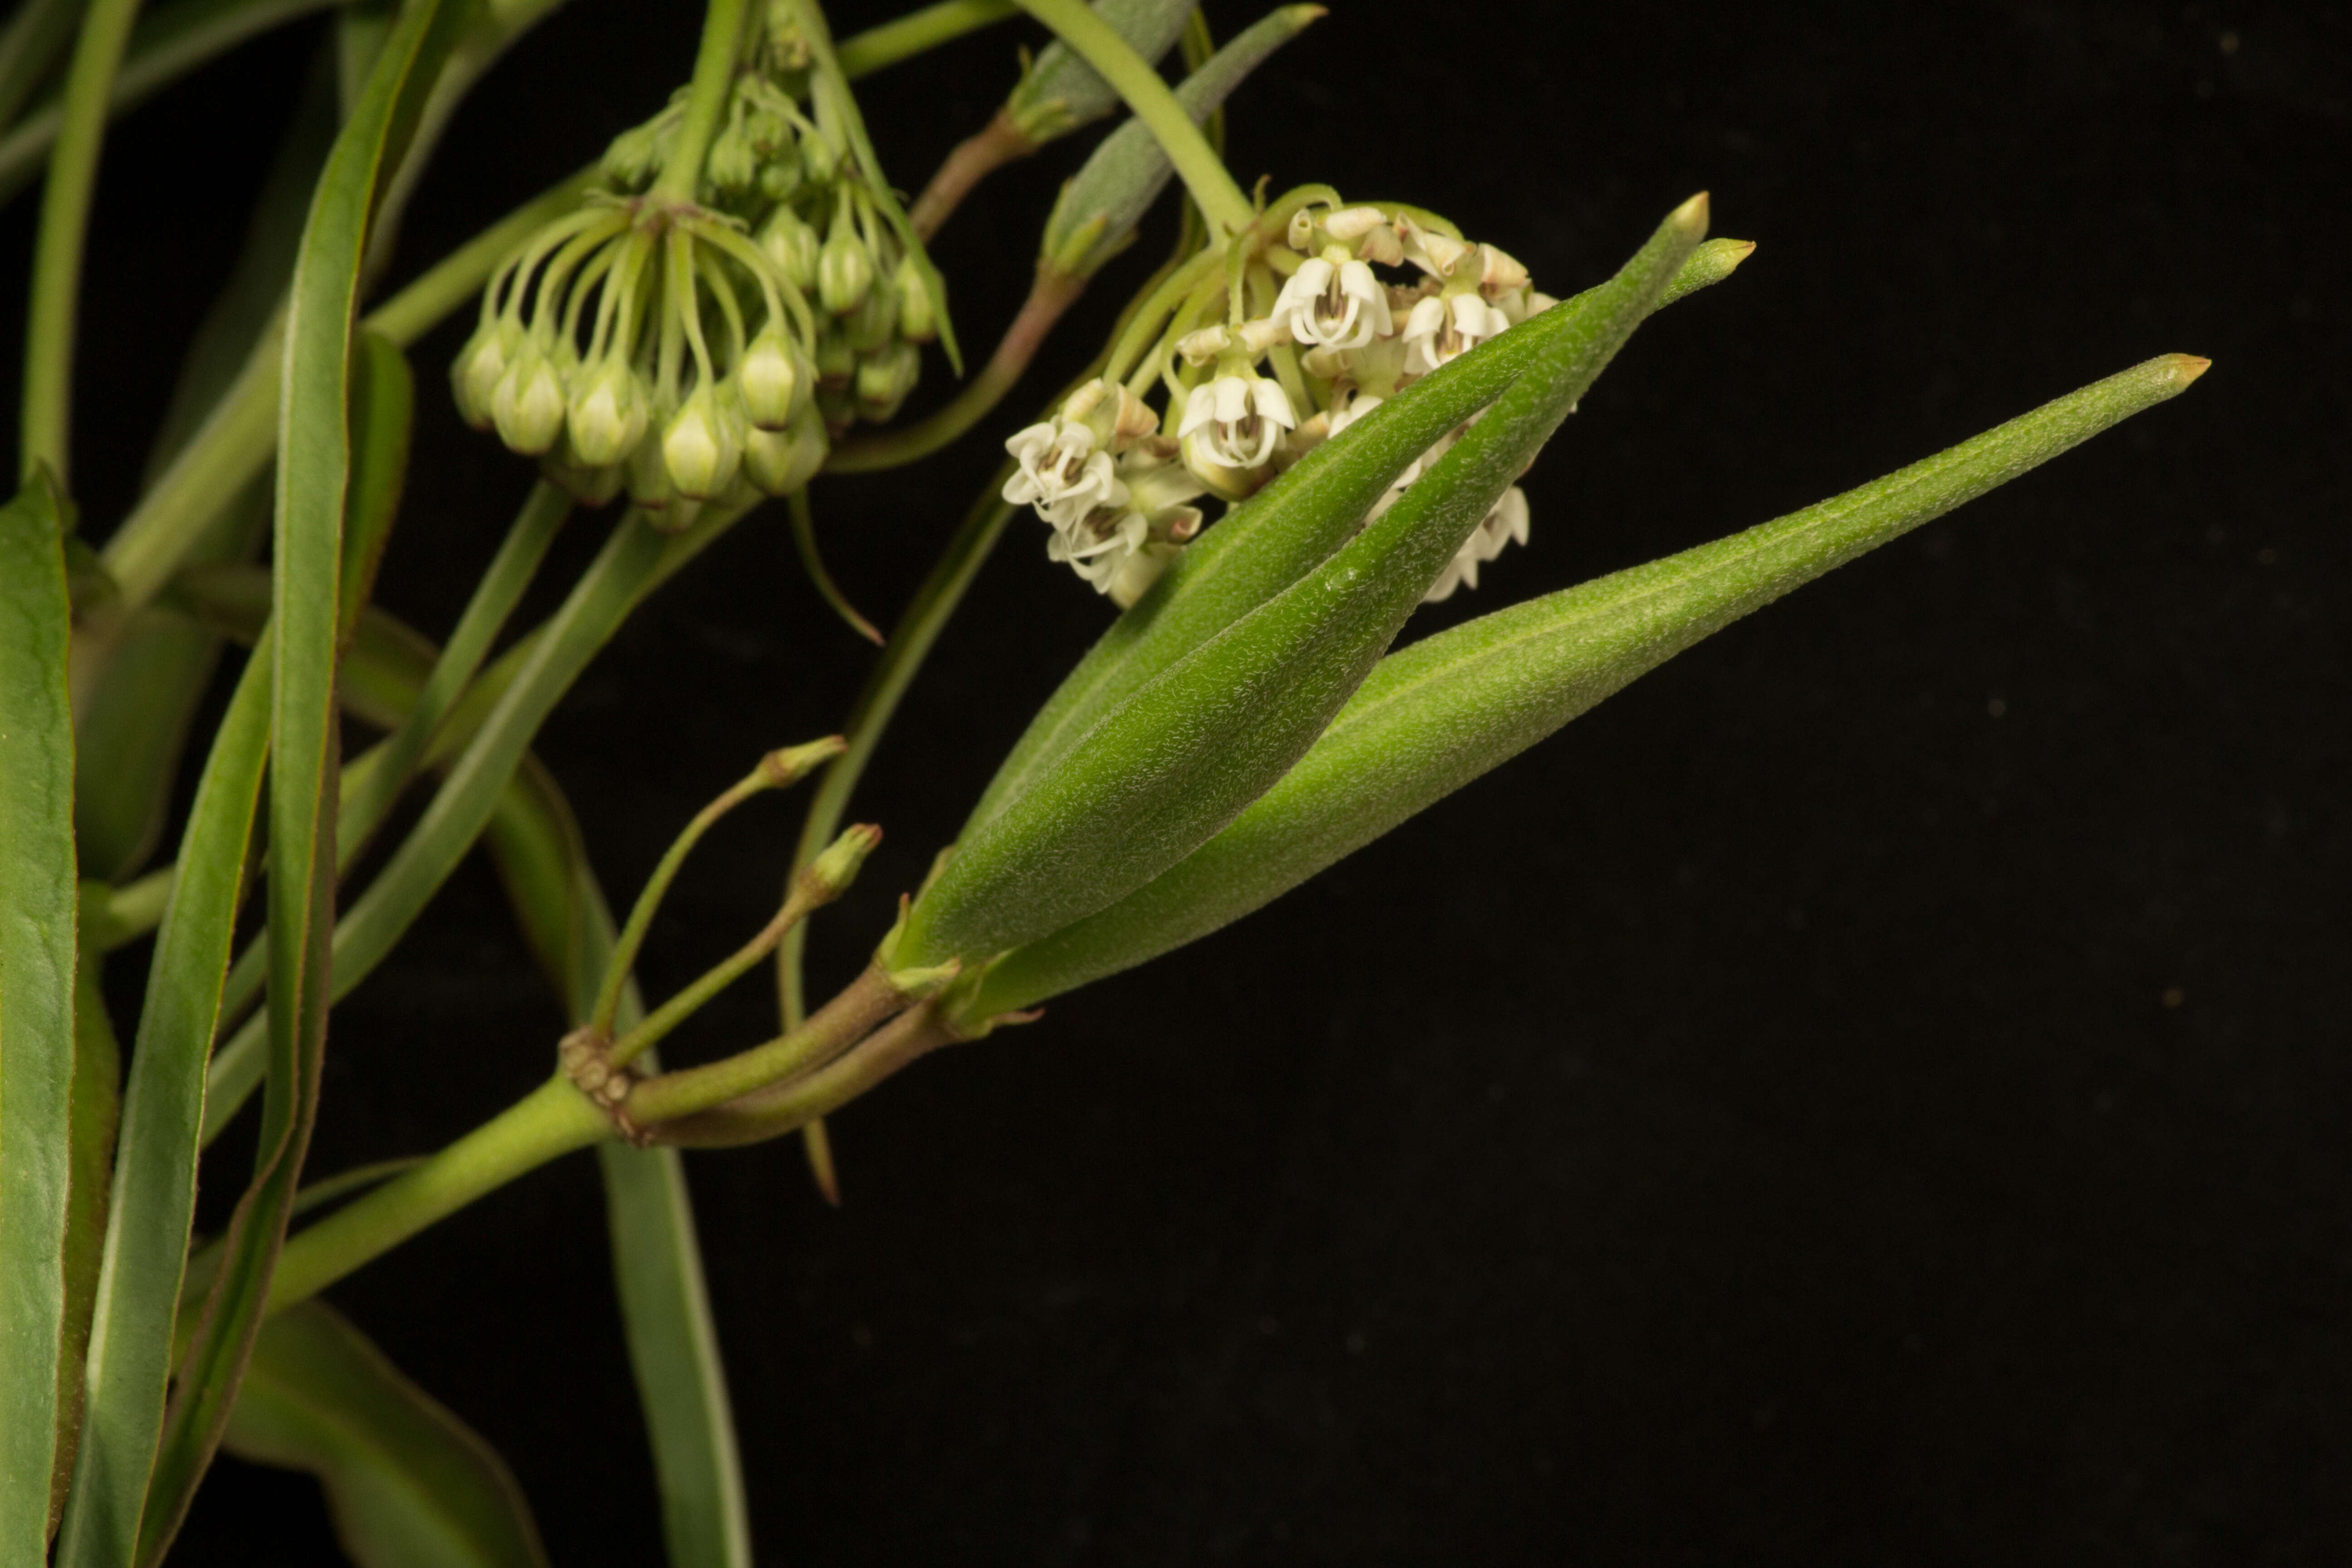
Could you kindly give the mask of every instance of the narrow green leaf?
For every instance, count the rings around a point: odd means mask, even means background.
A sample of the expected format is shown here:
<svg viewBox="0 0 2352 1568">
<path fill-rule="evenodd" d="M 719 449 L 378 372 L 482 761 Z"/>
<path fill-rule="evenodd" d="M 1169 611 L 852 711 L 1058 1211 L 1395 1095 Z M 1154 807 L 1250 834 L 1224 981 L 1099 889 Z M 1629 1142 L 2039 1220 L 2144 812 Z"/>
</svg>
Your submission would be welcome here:
<svg viewBox="0 0 2352 1568">
<path fill-rule="evenodd" d="M 352 446 L 347 521 L 340 569 L 338 627 L 340 640 L 346 644 L 357 629 L 360 611 L 372 595 L 374 578 L 396 518 L 407 466 L 414 405 L 414 381 L 403 351 L 379 333 L 362 330 L 352 386 Z"/>
<path fill-rule="evenodd" d="M 1109 114 L 1119 103 L 1118 92 L 1066 43 L 1056 37 L 1030 62 L 1000 112 L 1030 143 L 1040 145 Z M 1097 0 L 1091 9 L 1147 62 L 1157 62 L 1175 44 L 1194 7 L 1193 0 Z"/>
<path fill-rule="evenodd" d="M 14 124 L 19 111 L 52 70 L 73 38 L 82 8 L 79 0 L 26 0 L 0 33 L 0 127 Z"/>
<path fill-rule="evenodd" d="M 1255 910 L 1538 741 L 1684 649 L 1786 593 L 2053 458 L 2095 434 L 2186 389 L 2206 362 L 2173 354 L 2150 361 L 2029 413 L 1944 452 L 1816 506 L 1691 551 L 1503 610 L 1425 639 L 1383 660 L 1297 767 L 1216 837 L 1160 879 L 1110 908 L 1008 956 L 988 974 L 973 1010 L 978 1017 L 1025 1006 L 1185 944 Z"/>
<path fill-rule="evenodd" d="M 1136 226 L 1173 175 L 1173 166 L 1146 124 L 1131 118 L 1103 140 L 1077 174 L 1066 183 L 1045 224 L 1041 242 L 1041 261 L 1072 276 L 1088 276 L 1133 240 Z M 1262 62 L 1327 12 L 1318 5 L 1291 5 L 1274 11 L 1240 34 L 1174 89 L 1177 100 L 1196 124 L 1204 123 Z"/>
<path fill-rule="evenodd" d="M 372 221 L 439 70 L 470 13 L 459 0 L 415 0 L 383 46 L 364 93 L 331 150 L 312 205 L 289 294 L 279 418 L 273 600 L 271 763 L 268 780 L 269 1078 L 255 1174 L 225 1237 L 224 1262 L 185 1361 L 162 1442 L 141 1535 L 139 1561 L 152 1564 L 169 1546 L 216 1445 L 259 1324 L 315 1114 L 329 999 L 328 943 L 332 926 L 337 752 L 335 679 L 340 634 L 342 539 L 353 496 L 350 404 L 356 309 Z"/>
<path fill-rule="evenodd" d="M 1395 478 L 1446 433 L 1496 399 L 1559 335 L 1587 330 L 1606 285 L 1573 296 L 1450 363 L 1350 426 L 1344 440 L 1328 441 L 1186 548 L 1151 591 L 1112 624 L 1036 714 L 992 781 L 962 830 L 966 838 L 1022 795 L 1107 713 L 1200 645 L 1295 583 L 1336 550 Z M 1685 261 L 1659 301 L 1660 307 L 1727 277 L 1753 247 L 1718 239 L 1703 245 Z"/>
<path fill-rule="evenodd" d="M 65 1317 L 58 1360 L 58 1446 L 52 1471 L 50 1518 L 59 1518 L 73 1471 L 83 1405 L 85 1364 L 100 1268 L 120 1109 L 121 1065 L 119 1047 L 100 984 L 109 890 L 102 882 L 83 882 L 80 892 L 80 934 L 75 985 L 75 1055 L 71 1105 L 70 1167 L 68 1224 L 63 1247 Z"/>
<path fill-rule="evenodd" d="M 0 1561 L 37 1564 L 46 1554 L 57 1426 L 60 1332 L 66 1318 L 62 1256 L 68 1206 L 78 899 L 71 816 L 75 761 L 65 677 L 70 615 L 63 547 L 65 509 L 46 473 L 38 473 L 0 513 Z"/>
<path fill-rule="evenodd" d="M 530 1509 L 508 1466 L 487 1442 L 409 1379 L 356 1329 L 321 1302 L 310 1300 L 271 1317 L 260 1334 L 223 1440 L 228 1450 L 254 1462 L 311 1472 L 322 1481 L 338 1538 L 357 1568 L 541 1568 L 548 1561 Z"/>
<path fill-rule="evenodd" d="M 1365 676 L 1447 563 L 1648 312 L 1705 233 L 1705 197 L 1679 207 L 1569 330 L 1552 336 L 1521 378 L 1398 501 L 1321 565 L 1185 657 L 1104 718 L 1065 759 L 962 845 L 910 913 L 894 961 L 909 966 L 992 955 L 1108 907 L 1192 852 L 1290 769 Z"/>
<path fill-rule="evenodd" d="M 249 658 L 212 745 L 183 837 L 172 893 L 159 931 L 125 1091 L 115 1176 L 85 1373 L 86 1403 L 75 1479 L 57 1550 L 58 1568 L 121 1568 L 131 1560 L 163 1421 L 175 1316 L 193 1215 L 207 1055 L 214 1037 L 267 753 L 270 711 L 270 658 L 264 646 Z"/>
</svg>

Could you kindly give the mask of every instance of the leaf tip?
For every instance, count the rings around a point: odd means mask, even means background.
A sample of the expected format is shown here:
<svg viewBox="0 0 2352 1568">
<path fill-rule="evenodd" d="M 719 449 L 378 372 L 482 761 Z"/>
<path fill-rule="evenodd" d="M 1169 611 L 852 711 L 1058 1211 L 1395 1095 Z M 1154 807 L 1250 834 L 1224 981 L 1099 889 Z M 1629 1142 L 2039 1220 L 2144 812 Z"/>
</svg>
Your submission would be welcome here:
<svg viewBox="0 0 2352 1568">
<path fill-rule="evenodd" d="M 1709 194 L 1703 191 L 1689 198 L 1674 211 L 1667 219 L 1668 224 L 1686 232 L 1695 241 L 1705 237 L 1709 220 Z"/>
<path fill-rule="evenodd" d="M 2163 357 L 2159 362 L 2168 376 L 2176 383 L 2178 390 L 2184 390 L 2210 369 L 2212 363 L 2210 358 L 2182 353 L 2173 353 Z"/>
</svg>

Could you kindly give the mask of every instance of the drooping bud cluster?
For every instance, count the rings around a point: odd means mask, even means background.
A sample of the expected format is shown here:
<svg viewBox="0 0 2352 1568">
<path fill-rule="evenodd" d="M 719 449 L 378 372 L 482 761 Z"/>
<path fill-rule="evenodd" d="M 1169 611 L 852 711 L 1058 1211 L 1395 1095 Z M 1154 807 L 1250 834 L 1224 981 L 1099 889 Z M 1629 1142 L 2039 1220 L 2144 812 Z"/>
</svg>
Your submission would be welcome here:
<svg viewBox="0 0 2352 1568">
<path fill-rule="evenodd" d="M 593 505 L 625 490 L 663 526 L 684 527 L 706 502 L 785 494 L 807 482 L 851 423 L 890 419 L 919 380 L 921 345 L 939 333 L 937 279 L 907 247 L 834 117 L 808 109 L 810 54 L 785 9 L 777 11 L 734 86 L 691 202 L 665 199 L 660 184 L 685 116 L 684 92 L 658 115 L 616 138 L 604 159 L 605 189 L 535 235 L 505 263 L 484 294 L 479 326 L 452 367 L 453 386 L 463 416 L 541 462 L 549 478 Z"/>
<path fill-rule="evenodd" d="M 1339 205 L 1334 197 L 1297 206 L 1283 238 L 1203 286 L 1175 310 L 1160 344 L 1124 384 L 1093 382 L 1073 395 L 1055 417 L 1017 433 L 1006 445 L 1020 466 L 1003 490 L 1006 500 L 1032 505 L 1054 531 L 1047 552 L 1125 606 L 1147 589 L 1203 520 L 1193 500 L 1205 493 L 1237 501 L 1402 387 L 1555 301 L 1532 289 L 1526 268 L 1500 249 L 1463 240 L 1438 218 L 1409 209 Z M 1514 487 L 1473 534 L 1426 596 L 1433 603 L 1477 582 L 1478 567 L 1528 534 L 1526 496 Z M 1451 434 L 1402 475 L 1370 514 L 1376 517 L 1454 441 Z M 1169 395 L 1165 411 L 1156 415 L 1140 401 L 1156 383 Z"/>
</svg>

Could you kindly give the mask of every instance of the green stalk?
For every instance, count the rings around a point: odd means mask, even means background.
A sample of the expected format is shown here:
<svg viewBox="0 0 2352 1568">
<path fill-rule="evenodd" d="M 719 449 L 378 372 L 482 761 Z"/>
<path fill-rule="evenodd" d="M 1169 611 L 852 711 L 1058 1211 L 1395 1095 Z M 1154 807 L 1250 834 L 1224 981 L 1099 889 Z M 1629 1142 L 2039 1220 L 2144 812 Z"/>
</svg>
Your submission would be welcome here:
<svg viewBox="0 0 2352 1568">
<path fill-rule="evenodd" d="M 1017 14 L 1018 6 L 1011 0 L 940 0 L 934 4 L 854 36 L 838 45 L 837 60 L 845 75 L 854 80 Z"/>
<path fill-rule="evenodd" d="M 28 323 L 21 428 L 20 473 L 28 479 L 44 464 L 62 489 L 67 488 L 73 342 L 89 208 L 105 130 L 109 95 L 137 11 L 138 0 L 93 0 L 72 58 L 63 99 L 61 128 L 52 153 L 36 247 Z"/>
<path fill-rule="evenodd" d="M 688 204 L 695 200 L 705 156 L 718 131 L 732 89 L 749 9 L 744 0 L 709 0 L 684 116 L 664 169 L 651 194 L 656 200 Z"/>
<path fill-rule="evenodd" d="M 1110 85 L 1155 137 L 1206 218 L 1225 234 L 1238 233 L 1254 220 L 1254 207 L 1158 71 L 1080 0 L 1019 0 L 1022 8 L 1055 33 Z"/>
<path fill-rule="evenodd" d="M 0 127 L 12 123 L 26 101 L 39 86 L 72 37 L 80 14 L 79 0 L 24 0 L 0 36 Z"/>
<path fill-rule="evenodd" d="M 562 1154 L 594 1143 L 613 1133 L 611 1123 L 567 1079 L 554 1076 L 520 1101 L 423 1163 L 290 1238 L 278 1257 L 266 1310 L 274 1313 L 306 1299 L 480 1196 Z"/>
</svg>

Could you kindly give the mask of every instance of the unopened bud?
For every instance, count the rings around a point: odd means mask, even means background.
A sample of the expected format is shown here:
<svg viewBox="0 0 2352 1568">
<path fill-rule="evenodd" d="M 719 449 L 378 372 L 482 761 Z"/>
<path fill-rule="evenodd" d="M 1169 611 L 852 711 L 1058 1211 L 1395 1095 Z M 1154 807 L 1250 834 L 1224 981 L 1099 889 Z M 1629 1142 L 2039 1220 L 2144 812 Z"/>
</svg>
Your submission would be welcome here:
<svg viewBox="0 0 2352 1568">
<path fill-rule="evenodd" d="M 823 242 L 814 228 L 787 207 L 779 206 L 761 227 L 758 240 L 763 251 L 794 287 L 806 292 L 816 285 Z"/>
<path fill-rule="evenodd" d="M 662 439 L 662 455 L 673 486 L 679 496 L 695 501 L 719 499 L 733 482 L 740 458 L 740 439 L 711 387 L 697 388 L 668 424 Z"/>
<path fill-rule="evenodd" d="M 830 324 L 820 335 L 814 350 L 814 366 L 820 388 L 846 389 L 856 370 L 857 353 L 836 324 Z"/>
<path fill-rule="evenodd" d="M 837 211 L 818 258 L 817 290 L 824 309 L 836 315 L 847 314 L 864 301 L 874 281 L 873 261 L 848 213 L 845 202 Z"/>
<path fill-rule="evenodd" d="M 493 400 L 513 354 L 521 347 L 524 338 L 520 323 L 500 316 L 481 325 L 452 363 L 452 392 L 462 418 L 476 429 L 488 429 L 493 424 Z"/>
<path fill-rule="evenodd" d="M 900 259 L 892 281 L 898 299 L 898 331 L 902 338 L 914 342 L 929 342 L 938 335 L 938 315 L 930 291 L 929 282 L 911 253 Z"/>
<path fill-rule="evenodd" d="M 779 749 L 766 753 L 760 762 L 759 771 L 772 787 L 788 787 L 847 750 L 846 742 L 842 736 L 835 735 L 797 746 Z"/>
<path fill-rule="evenodd" d="M 563 430 L 566 400 L 562 381 L 552 358 L 527 340 L 523 350 L 509 364 L 491 400 L 491 413 L 501 439 L 516 452 L 535 457 L 549 450 Z"/>
<path fill-rule="evenodd" d="M 828 902 L 839 897 L 854 881 L 862 865 L 882 838 L 882 830 L 876 825 L 856 825 L 845 830 L 799 873 L 799 884 L 804 897 L 814 903 Z"/>
<path fill-rule="evenodd" d="M 919 379 L 920 352 L 913 343 L 898 342 L 860 361 L 856 374 L 856 408 L 860 416 L 873 423 L 884 423 L 895 415 Z"/>
<path fill-rule="evenodd" d="M 799 371 L 797 352 L 780 326 L 771 325 L 755 338 L 736 370 L 736 381 L 746 413 L 752 426 L 763 431 L 780 431 L 789 423 L 805 389 L 805 379 Z"/>
<path fill-rule="evenodd" d="M 744 437 L 743 468 L 746 475 L 758 489 L 770 495 L 782 496 L 801 488 L 821 469 L 830 451 L 824 419 L 815 407 L 809 406 L 782 433 L 751 429 Z"/>
<path fill-rule="evenodd" d="M 615 358 L 581 379 L 568 415 L 570 445 L 581 462 L 593 468 L 617 463 L 640 443 L 647 425 L 646 403 L 635 375 L 629 366 Z"/>
<path fill-rule="evenodd" d="M 893 341 L 897 333 L 898 293 L 887 283 L 870 288 L 860 304 L 842 319 L 845 340 L 860 354 L 871 353 Z"/>
<path fill-rule="evenodd" d="M 1481 289 L 1489 300 L 1496 300 L 1528 285 L 1530 275 L 1523 264 L 1494 246 L 1481 245 L 1482 261 Z"/>
<path fill-rule="evenodd" d="M 1191 332 L 1179 339 L 1176 345 L 1178 353 L 1192 365 L 1204 365 L 1214 360 L 1230 345 L 1230 336 L 1223 326 L 1213 326 Z"/>
<path fill-rule="evenodd" d="M 650 437 L 641 439 L 624 461 L 627 486 L 633 502 L 651 512 L 658 513 L 672 505 L 677 496 L 664 456 L 664 440 Z"/>
</svg>

